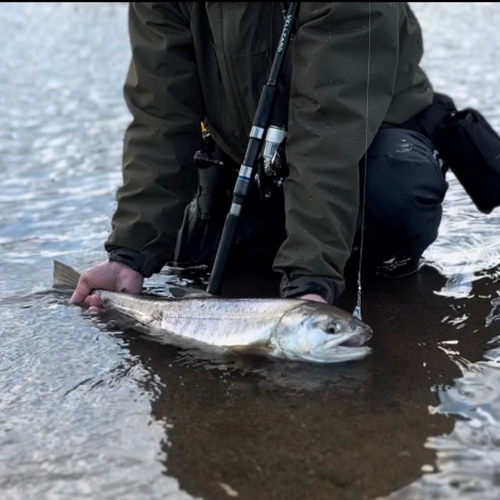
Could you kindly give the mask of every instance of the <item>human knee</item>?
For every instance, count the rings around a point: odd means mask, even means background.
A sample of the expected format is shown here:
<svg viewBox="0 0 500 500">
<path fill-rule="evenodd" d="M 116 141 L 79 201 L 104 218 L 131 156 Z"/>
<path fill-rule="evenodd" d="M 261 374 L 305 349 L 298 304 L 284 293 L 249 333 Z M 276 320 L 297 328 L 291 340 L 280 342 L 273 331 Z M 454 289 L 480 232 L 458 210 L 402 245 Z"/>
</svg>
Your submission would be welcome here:
<svg viewBox="0 0 500 500">
<path fill-rule="evenodd" d="M 447 185 L 432 144 L 426 137 L 414 132 L 397 129 L 387 129 L 379 132 L 368 150 L 366 172 L 365 223 L 365 243 L 368 259 L 378 266 L 393 262 L 404 263 L 403 270 L 407 268 L 415 269 L 423 252 L 436 239 L 442 215 L 442 202 L 446 193 Z"/>
<path fill-rule="evenodd" d="M 415 132 L 397 129 L 388 129 L 380 131 L 368 151 L 366 175 L 366 213 L 378 225 L 396 231 L 406 231 L 419 230 L 420 222 L 428 223 L 432 220 L 439 224 L 441 217 L 441 205 L 447 189 L 447 184 L 432 144 L 426 137 Z"/>
</svg>

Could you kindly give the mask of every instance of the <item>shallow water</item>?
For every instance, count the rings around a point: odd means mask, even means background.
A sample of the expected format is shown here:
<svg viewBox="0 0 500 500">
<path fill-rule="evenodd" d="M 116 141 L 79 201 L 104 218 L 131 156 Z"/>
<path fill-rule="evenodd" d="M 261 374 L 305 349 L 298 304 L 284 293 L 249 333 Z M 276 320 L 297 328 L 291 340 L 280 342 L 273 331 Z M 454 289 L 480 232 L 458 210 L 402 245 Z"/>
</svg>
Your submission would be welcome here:
<svg viewBox="0 0 500 500">
<path fill-rule="evenodd" d="M 365 281 L 362 316 L 374 328 L 373 354 L 362 362 L 333 367 L 319 367 L 245 359 L 219 360 L 152 342 L 116 319 L 89 317 L 78 308 L 66 306 L 66 297 L 49 292 L 54 257 L 81 270 L 104 258 L 102 247 L 114 205 L 114 192 L 119 183 L 122 136 L 129 117 L 120 93 L 129 58 L 125 4 L 3 4 L 0 13 L 0 103 L 0 389 L 0 493 L 6 499 L 124 498 L 379 499 L 496 499 L 500 497 L 500 247 L 498 210 L 487 216 L 480 214 L 451 177 L 439 239 L 425 254 L 428 264 L 415 276 L 399 281 Z M 412 4 L 423 26 L 426 53 L 423 64 L 437 89 L 450 93 L 459 107 L 476 106 L 500 132 L 499 6 L 491 3 L 471 4 Z M 276 282 L 253 270 L 233 277 L 226 288 L 234 294 L 273 295 Z M 165 283 L 198 284 L 206 280 L 206 270 L 161 274 L 147 284 L 152 291 L 163 292 Z M 355 300 L 355 282 L 340 304 L 352 310 Z"/>
</svg>

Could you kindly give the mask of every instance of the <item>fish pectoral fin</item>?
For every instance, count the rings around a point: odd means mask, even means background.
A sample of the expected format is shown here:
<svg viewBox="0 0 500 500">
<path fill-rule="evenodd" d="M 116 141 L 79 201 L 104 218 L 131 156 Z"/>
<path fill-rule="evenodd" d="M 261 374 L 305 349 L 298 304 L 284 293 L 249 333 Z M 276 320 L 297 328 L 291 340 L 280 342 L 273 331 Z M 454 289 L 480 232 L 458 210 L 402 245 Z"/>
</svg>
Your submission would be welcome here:
<svg viewBox="0 0 500 500">
<path fill-rule="evenodd" d="M 235 345 L 230 347 L 230 350 L 239 354 L 267 355 L 271 354 L 272 350 L 271 346 L 267 344 L 251 344 L 247 345 Z"/>
</svg>

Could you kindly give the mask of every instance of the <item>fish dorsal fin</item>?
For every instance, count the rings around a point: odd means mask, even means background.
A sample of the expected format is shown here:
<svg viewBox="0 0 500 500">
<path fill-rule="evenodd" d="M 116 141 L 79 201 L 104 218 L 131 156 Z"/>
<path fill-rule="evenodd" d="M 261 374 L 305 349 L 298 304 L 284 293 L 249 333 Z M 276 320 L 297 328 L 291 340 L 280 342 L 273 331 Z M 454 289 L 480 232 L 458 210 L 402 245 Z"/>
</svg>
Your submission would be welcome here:
<svg viewBox="0 0 500 500">
<path fill-rule="evenodd" d="M 183 296 L 186 298 L 214 298 L 214 296 L 206 292 L 202 291 L 191 291 L 193 292 L 189 292 L 185 295 Z"/>
<path fill-rule="evenodd" d="M 201 298 L 213 298 L 214 296 L 203 290 L 189 287 L 175 286 L 170 289 L 171 293 L 173 294 L 175 298 L 184 298 L 188 299 Z"/>
<path fill-rule="evenodd" d="M 80 277 L 80 273 L 79 273 L 71 267 L 58 261 L 54 260 L 53 283 L 53 287 L 57 289 L 61 289 L 74 291 L 76 288 Z"/>
</svg>

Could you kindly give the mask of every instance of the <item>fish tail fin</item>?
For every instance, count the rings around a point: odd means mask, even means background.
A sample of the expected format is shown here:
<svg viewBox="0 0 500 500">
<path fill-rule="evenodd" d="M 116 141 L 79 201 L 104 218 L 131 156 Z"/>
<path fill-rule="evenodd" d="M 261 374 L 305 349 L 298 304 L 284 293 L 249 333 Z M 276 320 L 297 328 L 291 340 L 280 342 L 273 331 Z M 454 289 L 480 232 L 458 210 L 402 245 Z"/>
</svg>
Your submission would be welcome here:
<svg viewBox="0 0 500 500">
<path fill-rule="evenodd" d="M 69 266 L 58 261 L 54 260 L 53 284 L 54 288 L 58 289 L 62 289 L 74 291 L 76 288 L 81 274 Z"/>
</svg>

